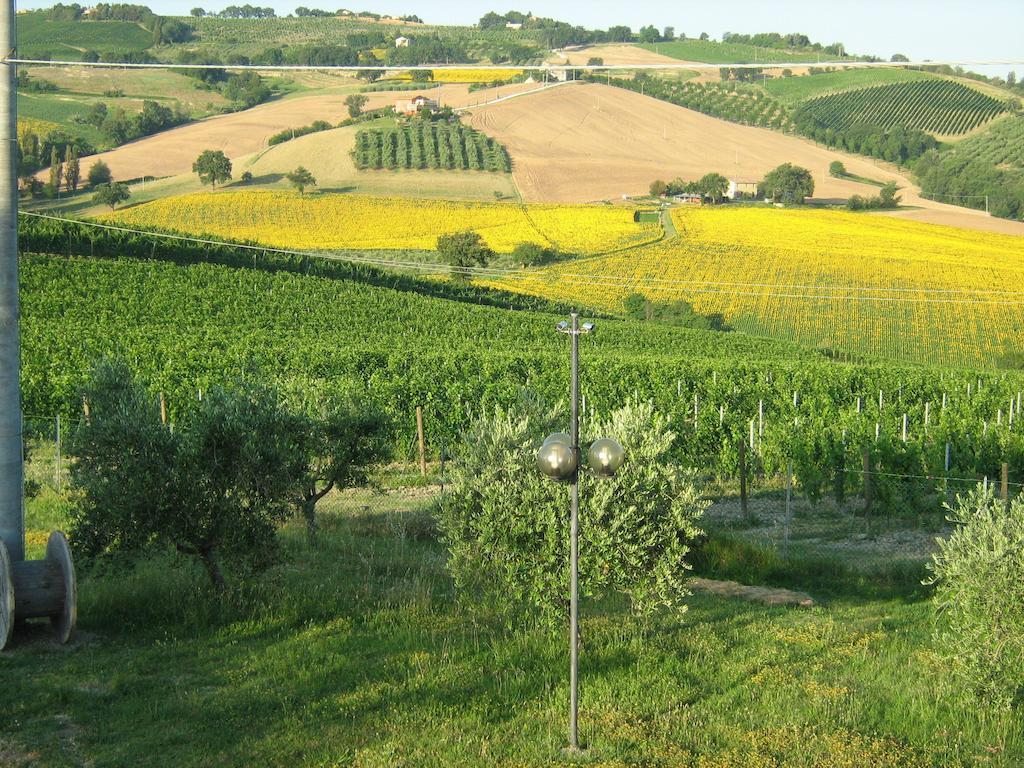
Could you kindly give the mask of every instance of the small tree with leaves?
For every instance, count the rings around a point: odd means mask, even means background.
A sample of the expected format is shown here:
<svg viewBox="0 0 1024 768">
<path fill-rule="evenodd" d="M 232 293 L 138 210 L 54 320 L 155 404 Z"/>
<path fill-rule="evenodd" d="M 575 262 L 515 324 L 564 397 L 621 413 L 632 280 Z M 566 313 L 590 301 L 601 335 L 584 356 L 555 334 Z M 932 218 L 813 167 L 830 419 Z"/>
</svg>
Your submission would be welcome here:
<svg viewBox="0 0 1024 768">
<path fill-rule="evenodd" d="M 49 186 L 55 192 L 59 192 L 63 177 L 62 165 L 56 145 L 51 148 L 51 161 L 49 177 Z"/>
<path fill-rule="evenodd" d="M 77 191 L 80 179 L 80 164 L 77 152 L 73 145 L 69 143 L 67 147 L 64 165 L 64 174 L 65 184 L 67 191 L 72 192 Z"/>
<path fill-rule="evenodd" d="M 200 181 L 204 184 L 210 184 L 214 190 L 218 182 L 224 183 L 232 178 L 232 164 L 223 151 L 206 150 L 201 153 L 193 164 L 192 171 L 198 174 Z"/>
<path fill-rule="evenodd" d="M 765 197 L 778 202 L 803 204 L 806 197 L 813 195 L 815 185 L 814 180 L 809 170 L 789 163 L 784 163 L 768 173 L 759 186 L 759 192 Z"/>
<path fill-rule="evenodd" d="M 843 162 L 838 160 L 830 162 L 829 171 L 830 176 L 837 178 L 842 178 L 847 175 L 847 171 Z"/>
<path fill-rule="evenodd" d="M 729 182 L 727 178 L 718 173 L 713 172 L 704 175 L 697 183 L 698 188 L 703 196 L 710 198 L 713 203 L 719 203 L 723 198 L 729 187 Z"/>
<path fill-rule="evenodd" d="M 352 94 L 347 96 L 344 102 L 348 110 L 349 117 L 354 119 L 360 116 L 364 107 L 368 101 L 368 97 L 362 94 Z"/>
<path fill-rule="evenodd" d="M 452 267 L 452 274 L 455 279 L 470 280 L 470 268 L 486 266 L 494 254 L 478 233 L 469 230 L 439 236 L 437 240 L 437 250 L 443 260 Z"/>
<path fill-rule="evenodd" d="M 130 198 L 130 190 L 126 184 L 117 182 L 111 182 L 97 188 L 96 192 L 93 195 L 93 202 L 105 205 L 110 207 L 111 211 L 115 210 L 118 204 L 124 202 Z"/>
<path fill-rule="evenodd" d="M 97 187 L 105 184 L 109 184 L 112 180 L 112 174 L 108 165 L 103 160 L 96 160 L 90 167 L 87 176 L 88 183 L 92 187 Z"/>
<path fill-rule="evenodd" d="M 317 530 L 316 504 L 331 491 L 365 484 L 368 480 L 367 471 L 372 465 L 388 457 L 390 450 L 388 438 L 388 423 L 382 412 L 370 403 L 359 399 L 353 399 L 333 403 L 304 418 L 298 438 L 302 444 L 307 463 L 297 502 L 306 523 L 309 538 L 314 541 Z"/>
<path fill-rule="evenodd" d="M 300 195 L 304 195 L 304 191 L 307 186 L 315 186 L 317 182 L 311 172 L 302 166 L 300 166 L 286 175 L 286 179 L 299 191 Z"/>
</svg>

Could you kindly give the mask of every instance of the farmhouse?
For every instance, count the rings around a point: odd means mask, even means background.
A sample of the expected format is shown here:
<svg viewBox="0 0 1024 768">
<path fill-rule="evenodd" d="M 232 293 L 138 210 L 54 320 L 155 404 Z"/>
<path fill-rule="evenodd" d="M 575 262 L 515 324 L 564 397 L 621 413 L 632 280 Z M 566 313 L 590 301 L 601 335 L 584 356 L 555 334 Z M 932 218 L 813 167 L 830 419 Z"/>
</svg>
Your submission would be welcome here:
<svg viewBox="0 0 1024 768">
<path fill-rule="evenodd" d="M 730 179 L 728 188 L 725 194 L 726 199 L 734 200 L 740 198 L 756 198 L 758 191 L 758 182 L 741 181 Z"/>
<path fill-rule="evenodd" d="M 395 102 L 395 111 L 400 114 L 407 115 L 414 115 L 423 110 L 437 110 L 439 105 L 437 101 L 422 95 L 417 95 L 408 100 L 400 100 Z"/>
<path fill-rule="evenodd" d="M 506 28 L 513 30 L 520 30 L 523 25 L 519 22 L 515 22 L 507 21 L 506 24 Z"/>
<path fill-rule="evenodd" d="M 395 39 L 394 43 L 396 48 L 405 47 L 409 47 L 410 41 L 408 37 L 400 36 Z"/>
</svg>

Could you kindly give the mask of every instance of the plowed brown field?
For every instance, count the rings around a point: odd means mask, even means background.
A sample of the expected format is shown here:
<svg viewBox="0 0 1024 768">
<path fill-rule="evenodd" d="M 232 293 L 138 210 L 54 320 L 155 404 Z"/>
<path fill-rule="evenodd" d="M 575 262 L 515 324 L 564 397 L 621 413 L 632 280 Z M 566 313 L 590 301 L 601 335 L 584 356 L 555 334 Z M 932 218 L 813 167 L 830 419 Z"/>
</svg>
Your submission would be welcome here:
<svg viewBox="0 0 1024 768">
<path fill-rule="evenodd" d="M 695 179 L 712 170 L 742 181 L 757 181 L 778 164 L 789 162 L 809 169 L 815 178 L 815 198 L 841 200 L 853 194 L 876 195 L 875 186 L 830 177 L 827 170 L 831 161 L 840 159 L 851 174 L 882 181 L 897 181 L 904 203 L 921 209 L 901 211 L 900 216 L 933 223 L 1024 235 L 1024 224 L 989 217 L 984 214 L 920 199 L 917 188 L 906 176 L 863 157 L 836 152 L 803 139 L 768 130 L 731 123 L 626 90 L 598 84 L 578 83 L 474 110 L 470 124 L 503 142 L 512 156 L 514 178 L 524 200 L 543 202 L 586 202 L 646 194 L 652 179 Z"/>
</svg>

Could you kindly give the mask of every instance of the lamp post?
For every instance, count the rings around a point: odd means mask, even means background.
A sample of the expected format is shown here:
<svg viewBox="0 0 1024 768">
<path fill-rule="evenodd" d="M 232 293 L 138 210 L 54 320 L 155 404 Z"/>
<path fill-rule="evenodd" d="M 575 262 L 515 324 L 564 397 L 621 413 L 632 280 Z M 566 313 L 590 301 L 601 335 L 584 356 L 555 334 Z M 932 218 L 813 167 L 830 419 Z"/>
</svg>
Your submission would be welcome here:
<svg viewBox="0 0 1024 768">
<path fill-rule="evenodd" d="M 594 323 L 578 324 L 578 313 L 571 313 L 571 322 L 561 321 L 556 327 L 558 331 L 570 335 L 571 341 L 570 430 L 568 434 L 556 433 L 549 436 L 539 450 L 537 460 L 540 471 L 554 480 L 570 483 L 570 692 L 569 751 L 575 751 L 579 749 L 578 728 L 578 564 L 579 500 L 579 470 L 580 460 L 579 435 L 579 336 L 594 329 Z M 588 452 L 588 461 L 595 475 L 599 477 L 611 478 L 624 462 L 624 451 L 617 442 L 609 438 L 602 438 L 593 443 Z"/>
</svg>

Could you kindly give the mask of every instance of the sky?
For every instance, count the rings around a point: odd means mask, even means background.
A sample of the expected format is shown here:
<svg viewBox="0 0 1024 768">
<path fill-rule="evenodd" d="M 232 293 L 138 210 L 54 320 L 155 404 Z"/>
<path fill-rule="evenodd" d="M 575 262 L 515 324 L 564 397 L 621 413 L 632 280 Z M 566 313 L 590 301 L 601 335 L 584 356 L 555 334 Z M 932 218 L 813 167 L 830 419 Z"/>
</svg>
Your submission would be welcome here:
<svg viewBox="0 0 1024 768">
<path fill-rule="evenodd" d="M 625 3 L 620 0 L 591 0 L 587 1 L 547 0 L 542 4 L 530 4 L 530 0 L 497 0 L 493 3 L 470 3 L 460 0 L 302 0 L 281 4 L 268 0 L 143 0 L 137 0 L 166 15 L 184 15 L 197 4 L 213 11 L 230 4 L 272 5 L 280 16 L 288 14 L 297 4 L 334 10 L 354 2 L 353 10 L 367 10 L 394 15 L 417 14 L 428 23 L 473 24 L 487 11 L 504 12 L 511 7 L 595 29 L 624 24 L 636 30 L 642 25 L 671 26 L 690 37 L 705 32 L 719 40 L 723 32 L 801 32 L 822 43 L 843 42 L 850 53 L 878 55 L 887 58 L 899 51 L 914 60 L 1024 60 L 1024 0 L 847 0 L 841 3 L 834 0 L 699 0 L 653 0 Z M 21 3 L 20 7 L 48 7 L 53 1 Z M 1008 68 L 1000 66 L 984 73 L 1005 75 Z M 1018 73 L 1024 73 L 1024 66 L 1017 66 Z"/>
</svg>

